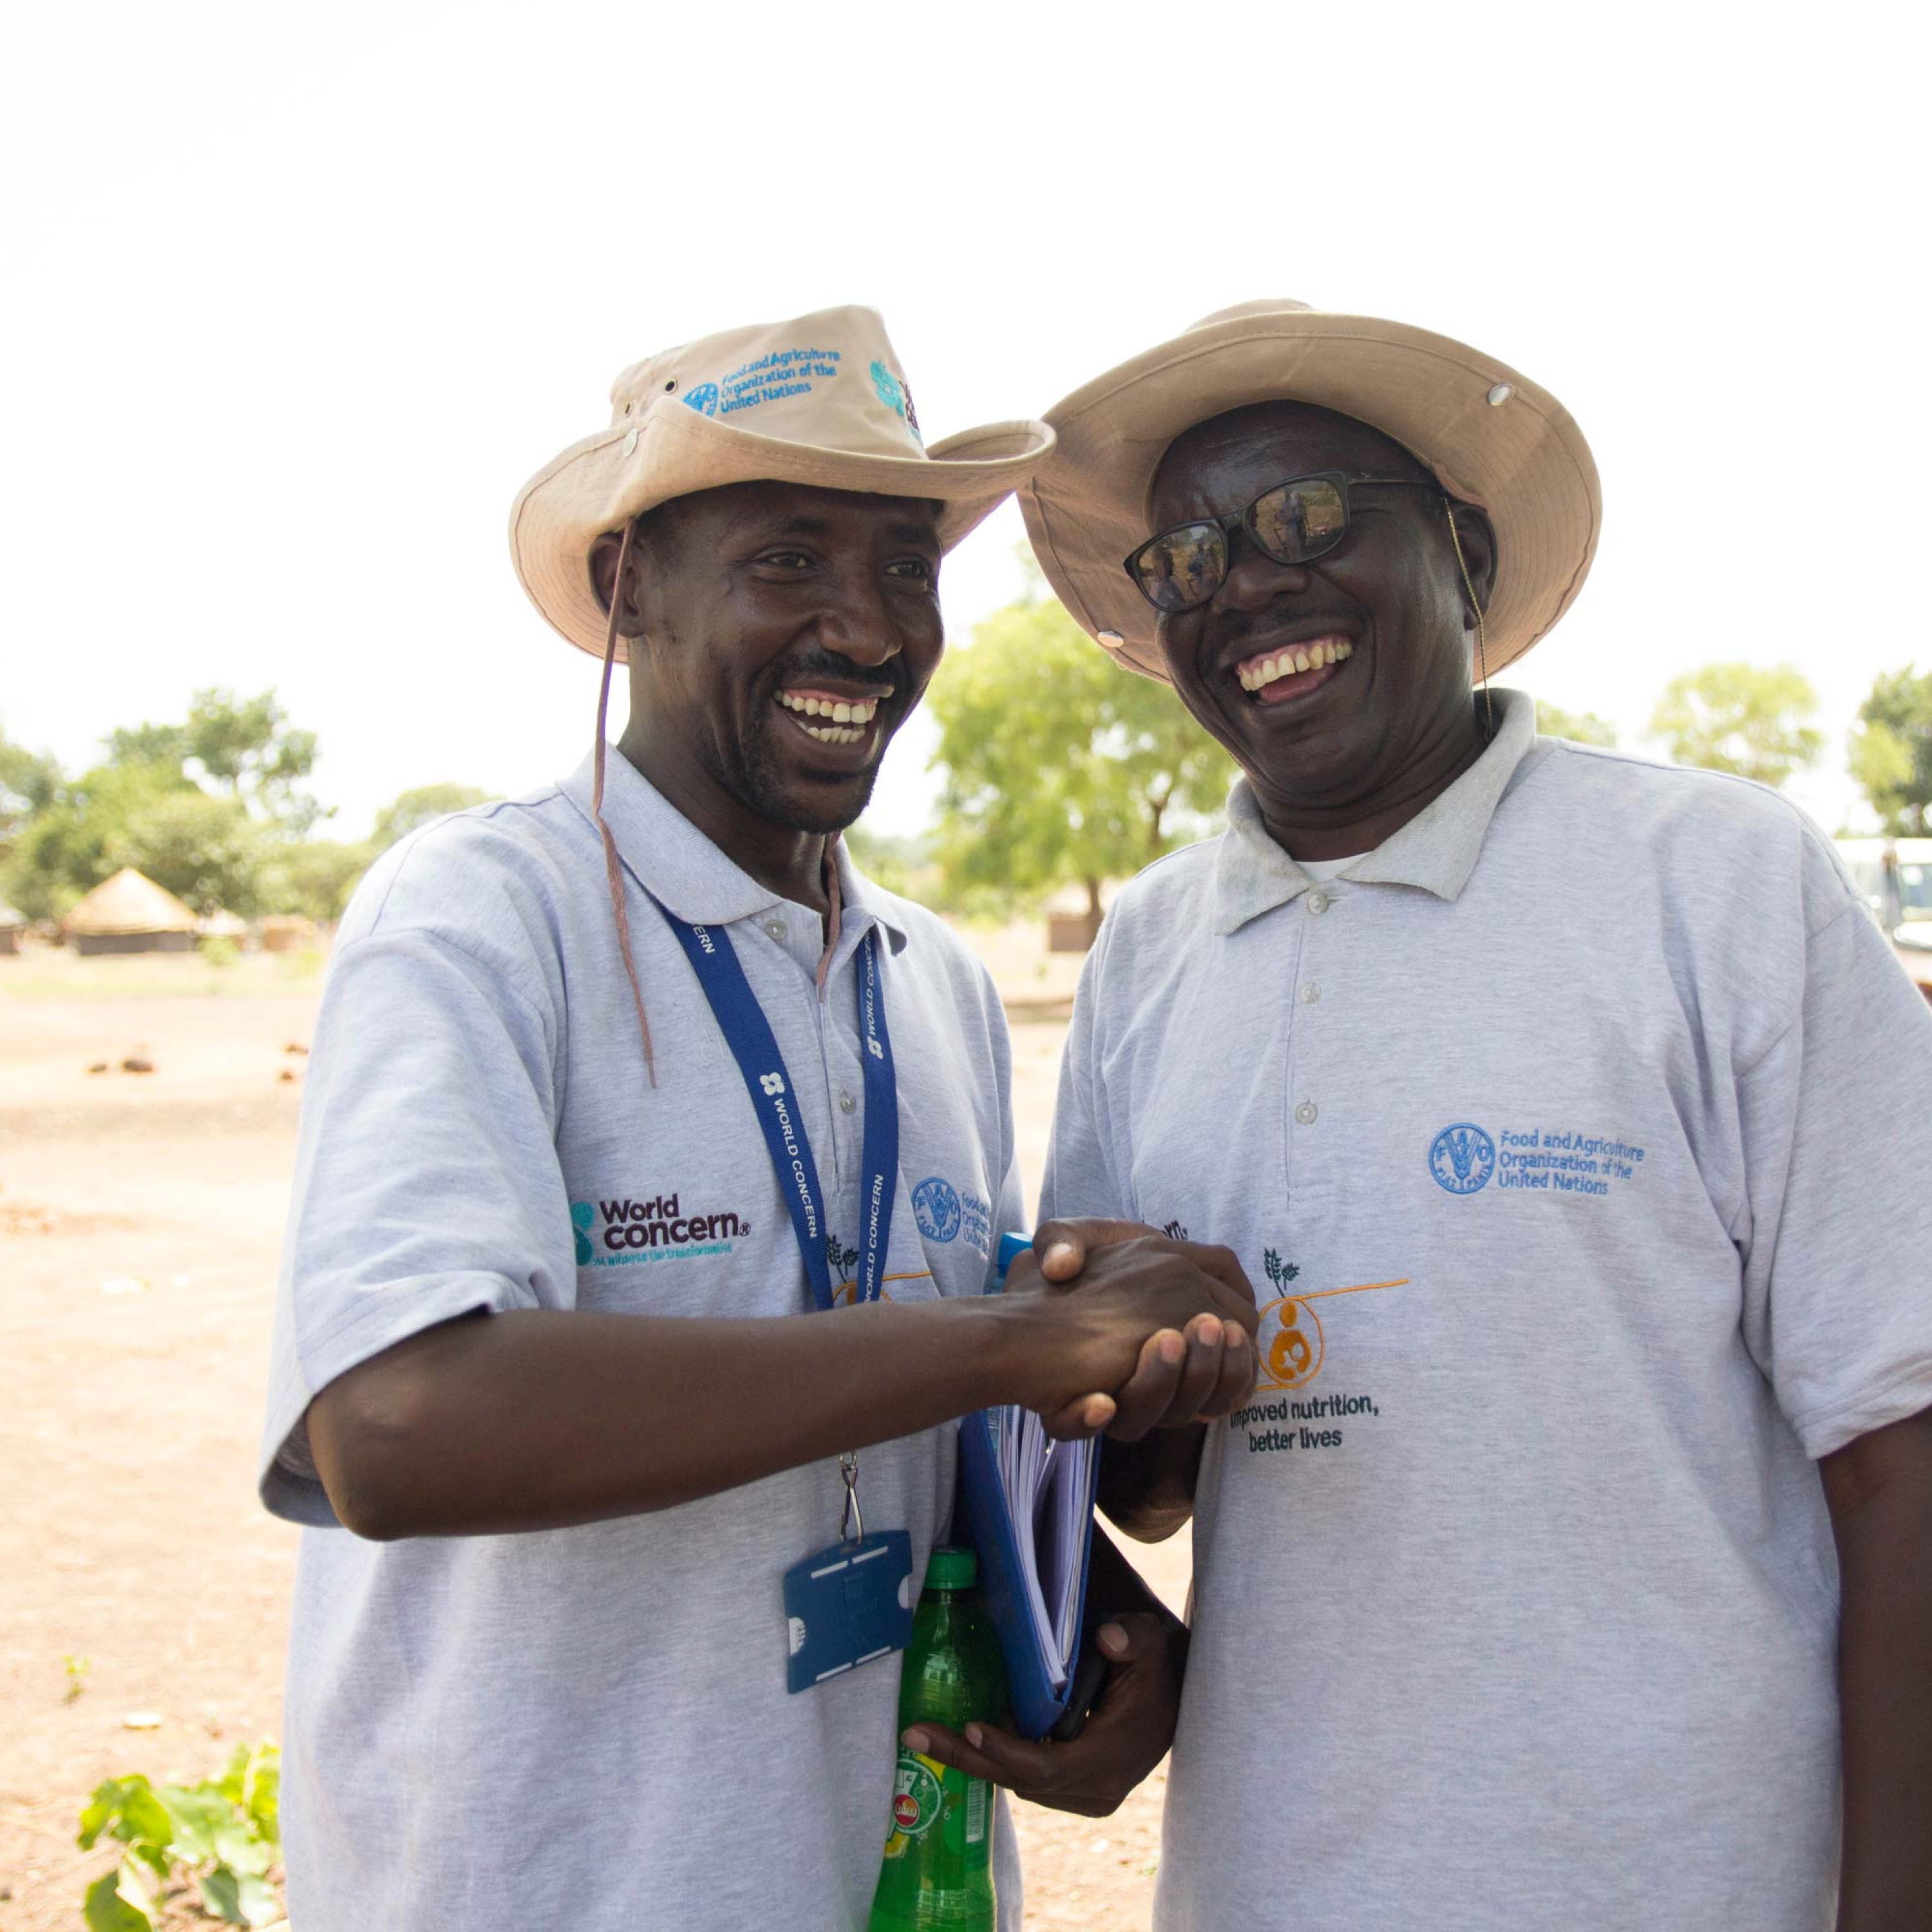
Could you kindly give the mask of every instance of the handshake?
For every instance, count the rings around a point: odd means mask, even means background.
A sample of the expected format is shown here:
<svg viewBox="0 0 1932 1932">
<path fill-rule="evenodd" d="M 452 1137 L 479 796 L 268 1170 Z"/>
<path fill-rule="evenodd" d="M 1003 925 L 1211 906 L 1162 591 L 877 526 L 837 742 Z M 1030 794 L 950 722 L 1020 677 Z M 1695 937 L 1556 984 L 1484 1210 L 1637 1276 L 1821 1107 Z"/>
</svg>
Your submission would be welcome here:
<svg viewBox="0 0 1932 1932">
<path fill-rule="evenodd" d="M 1231 1250 L 1172 1238 L 1142 1224 L 1113 1220 L 1067 1219 L 1046 1222 L 1036 1234 L 1031 1252 L 1016 1257 L 1009 1272 L 1005 1300 L 1019 1341 L 1018 1382 L 1025 1406 L 1039 1412 L 1049 1436 L 1074 1440 L 1105 1432 L 1119 1440 L 1135 1442 L 1154 1429 L 1177 1429 L 1227 1413 L 1245 1403 L 1257 1380 L 1257 1311 L 1252 1288 Z"/>
</svg>

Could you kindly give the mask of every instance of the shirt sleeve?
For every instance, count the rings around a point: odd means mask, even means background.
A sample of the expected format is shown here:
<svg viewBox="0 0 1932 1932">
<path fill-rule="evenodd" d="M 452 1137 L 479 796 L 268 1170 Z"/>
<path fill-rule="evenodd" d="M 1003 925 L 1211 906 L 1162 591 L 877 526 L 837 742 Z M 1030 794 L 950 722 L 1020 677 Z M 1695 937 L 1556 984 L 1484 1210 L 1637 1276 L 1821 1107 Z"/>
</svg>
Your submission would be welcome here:
<svg viewBox="0 0 1932 1932">
<path fill-rule="evenodd" d="M 1106 937 L 1103 928 L 1102 946 L 1090 955 L 1082 973 L 1063 1060 L 1042 1192 L 1040 1220 L 1080 1216 L 1137 1220 L 1127 1193 L 1118 1184 L 1107 1135 L 1106 1112 L 1096 1068 L 1097 1013 L 1101 1004 L 1101 963 Z"/>
<path fill-rule="evenodd" d="M 473 1312 L 572 1305 L 575 1291 L 574 1240 L 554 1137 L 557 1099 L 550 1030 L 536 1003 L 502 970 L 438 934 L 411 928 L 351 941 L 332 962 L 310 1060 L 293 1193 L 279 1283 L 270 1390 L 259 1478 L 263 1502 L 274 1513 L 310 1524 L 336 1522 L 308 1450 L 305 1413 L 315 1394 L 349 1370 L 428 1327 Z"/>
<path fill-rule="evenodd" d="M 1749 1214 L 1742 1238 L 1746 1334 L 1784 1411 L 1814 1459 L 1932 1404 L 1932 1014 L 1863 905 L 1848 900 L 1808 940 L 1802 1001 L 1796 1018 L 1740 1081 L 1740 1114 Z"/>
</svg>

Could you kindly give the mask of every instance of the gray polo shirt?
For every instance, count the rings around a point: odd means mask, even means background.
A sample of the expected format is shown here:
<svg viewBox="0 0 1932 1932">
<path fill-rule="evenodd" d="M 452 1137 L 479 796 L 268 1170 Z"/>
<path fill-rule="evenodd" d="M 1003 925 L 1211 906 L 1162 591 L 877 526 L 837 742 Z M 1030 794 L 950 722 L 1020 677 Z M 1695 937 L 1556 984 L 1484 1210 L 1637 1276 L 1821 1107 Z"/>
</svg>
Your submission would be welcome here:
<svg viewBox="0 0 1932 1932">
<path fill-rule="evenodd" d="M 1208 1438 L 1196 1516 L 1196 1632 L 1170 1784 L 1156 1923 L 1168 1932 L 1308 1926 L 1331 1931 L 1816 1931 L 1828 1924 L 1838 1851 L 1837 1569 L 1814 1458 L 1932 1403 L 1932 1013 L 1902 974 L 1825 838 L 1789 804 L 1753 784 L 1534 737 L 1531 701 L 1511 693 L 1481 760 L 1424 814 L 1331 882 L 1314 884 L 1265 834 L 1251 794 L 1237 787 L 1227 833 L 1151 867 L 1113 908 L 1082 982 L 1055 1124 L 1046 1211 L 1124 1215 L 1233 1246 L 1264 1301 L 1264 1387 Z"/>
<path fill-rule="evenodd" d="M 936 918 L 840 867 L 845 910 L 821 999 L 820 916 L 753 881 L 614 754 L 605 808 L 625 865 L 632 945 L 651 1022 L 658 1084 L 649 1087 L 590 807 L 589 764 L 562 786 L 438 824 L 385 856 L 359 890 L 338 940 L 313 1048 L 278 1307 L 261 1484 L 268 1508 L 304 1523 L 287 1681 L 283 1817 L 292 1919 L 306 1932 L 364 1932 L 371 1927 L 515 1932 L 534 1922 L 580 1932 L 681 1932 L 708 1925 L 862 1927 L 881 1861 L 893 1788 L 898 1660 L 875 1663 L 799 1696 L 787 1695 L 782 1572 L 837 1535 L 842 1486 L 836 1462 L 810 1466 L 664 1512 L 551 1532 L 370 1544 L 337 1527 L 307 1450 L 303 1416 L 314 1394 L 352 1366 L 425 1327 L 472 1310 L 575 1308 L 722 1316 L 805 1314 L 813 1305 L 794 1235 L 742 1078 L 680 946 L 640 886 L 683 919 L 727 928 L 784 1056 L 842 1248 L 856 1252 L 863 1108 L 854 952 L 875 926 L 901 1102 L 901 1162 L 885 1292 L 902 1301 L 982 1292 L 999 1231 L 1021 1225 L 1004 1014 L 987 974 Z M 916 1573 L 950 1518 L 955 1437 L 946 1427 L 864 1451 L 861 1488 L 868 1526 L 910 1531 Z M 784 1388 L 737 1386 L 728 1427 L 757 1431 L 785 1401 Z M 1004 1828 L 1003 1924 L 1018 1923 L 1018 1869 Z"/>
</svg>

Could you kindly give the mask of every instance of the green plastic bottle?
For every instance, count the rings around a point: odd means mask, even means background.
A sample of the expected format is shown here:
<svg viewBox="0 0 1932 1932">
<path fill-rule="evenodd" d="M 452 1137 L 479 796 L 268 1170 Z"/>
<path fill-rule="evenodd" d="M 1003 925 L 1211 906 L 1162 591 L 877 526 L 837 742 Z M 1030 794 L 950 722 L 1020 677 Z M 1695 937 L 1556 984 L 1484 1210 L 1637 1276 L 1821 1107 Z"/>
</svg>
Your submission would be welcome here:
<svg viewBox="0 0 1932 1932">
<path fill-rule="evenodd" d="M 868 1922 L 868 1932 L 996 1932 L 997 1907 L 992 1856 L 996 1814 L 994 1790 L 989 1785 L 899 1745 L 892 1812 L 882 1868 Z M 976 1558 L 969 1549 L 939 1548 L 932 1551 L 903 1664 L 898 1718 L 899 1730 L 927 1720 L 960 1731 L 968 1721 L 1000 1722 L 1006 1706 L 1004 1666 L 993 1626 L 970 1596 L 976 1577 Z"/>
</svg>

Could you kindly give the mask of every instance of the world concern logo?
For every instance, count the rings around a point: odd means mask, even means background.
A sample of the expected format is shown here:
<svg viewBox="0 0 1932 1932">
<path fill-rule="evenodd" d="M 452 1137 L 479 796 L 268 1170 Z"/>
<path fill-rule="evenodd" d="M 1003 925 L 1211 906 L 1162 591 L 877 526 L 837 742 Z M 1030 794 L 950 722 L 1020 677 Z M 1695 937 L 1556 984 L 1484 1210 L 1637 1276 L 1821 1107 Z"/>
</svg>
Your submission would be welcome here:
<svg viewBox="0 0 1932 1932">
<path fill-rule="evenodd" d="M 678 1192 L 642 1200 L 621 1196 L 572 1202 L 570 1209 L 576 1262 L 579 1267 L 604 1266 L 620 1262 L 725 1250 L 732 1240 L 751 1233 L 750 1224 L 735 1211 L 686 1213 Z"/>
</svg>

